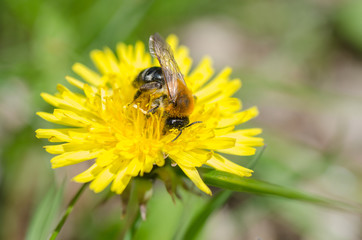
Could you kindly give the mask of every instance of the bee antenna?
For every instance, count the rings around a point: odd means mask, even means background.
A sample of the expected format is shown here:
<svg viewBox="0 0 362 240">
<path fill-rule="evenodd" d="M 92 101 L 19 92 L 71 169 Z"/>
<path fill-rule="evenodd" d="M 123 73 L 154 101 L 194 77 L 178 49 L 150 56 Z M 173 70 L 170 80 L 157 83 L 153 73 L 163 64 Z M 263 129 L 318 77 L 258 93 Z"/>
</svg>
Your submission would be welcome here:
<svg viewBox="0 0 362 240">
<path fill-rule="evenodd" d="M 176 139 L 177 141 L 177 139 L 182 133 L 182 129 L 180 128 L 178 129 L 179 131 L 178 135 L 170 142 L 174 142 Z M 196 121 L 192 123 L 184 127 L 186 128 L 198 123 L 202 123 L 202 121 Z"/>
<path fill-rule="evenodd" d="M 179 131 L 178 135 L 170 142 L 174 142 L 182 133 L 182 129 L 178 129 Z"/>
<path fill-rule="evenodd" d="M 198 123 L 202 123 L 202 121 L 196 121 L 190 124 L 185 127 L 186 128 Z"/>
</svg>

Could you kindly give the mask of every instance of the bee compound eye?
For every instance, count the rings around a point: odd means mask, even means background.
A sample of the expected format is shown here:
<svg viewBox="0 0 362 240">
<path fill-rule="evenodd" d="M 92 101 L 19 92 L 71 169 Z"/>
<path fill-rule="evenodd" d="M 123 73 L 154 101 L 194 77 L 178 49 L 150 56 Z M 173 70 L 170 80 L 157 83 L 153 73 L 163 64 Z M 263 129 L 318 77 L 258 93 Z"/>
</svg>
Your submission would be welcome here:
<svg viewBox="0 0 362 240">
<path fill-rule="evenodd" d="M 163 73 L 161 68 L 160 67 L 156 67 L 154 74 L 154 77 L 159 80 L 163 80 Z"/>
<path fill-rule="evenodd" d="M 158 82 L 163 83 L 163 76 L 162 69 L 159 67 L 153 67 L 146 69 L 143 75 L 143 78 L 144 82 Z"/>
</svg>

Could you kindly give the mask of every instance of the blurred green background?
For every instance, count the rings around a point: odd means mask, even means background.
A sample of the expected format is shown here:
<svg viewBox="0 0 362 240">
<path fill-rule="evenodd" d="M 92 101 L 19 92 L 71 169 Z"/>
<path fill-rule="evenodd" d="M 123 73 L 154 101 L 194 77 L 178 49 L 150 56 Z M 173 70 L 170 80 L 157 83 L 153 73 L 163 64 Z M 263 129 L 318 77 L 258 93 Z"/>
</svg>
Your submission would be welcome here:
<svg viewBox="0 0 362 240">
<path fill-rule="evenodd" d="M 54 93 L 58 82 L 67 85 L 64 75 L 74 75 L 71 71 L 72 63 L 79 62 L 92 66 L 88 56 L 91 49 L 108 46 L 113 49 L 118 41 L 133 43 L 137 40 L 147 41 L 150 35 L 157 32 L 165 36 L 171 33 L 178 34 L 181 43 L 188 46 L 195 63 L 205 54 L 212 56 L 217 72 L 227 65 L 234 68 L 233 76 L 243 79 L 243 87 L 237 94 L 243 101 L 245 107 L 257 105 L 261 111 L 260 117 L 241 127 L 261 127 L 267 146 L 255 169 L 256 178 L 338 199 L 361 202 L 362 168 L 362 2 L 358 0 L 266 0 L 224 1 L 114 0 L 46 1 L 42 0 L 1 0 L 0 8 L 0 239 L 24 239 L 30 224 L 42 224 L 33 214 L 46 211 L 49 216 L 43 228 L 46 237 L 65 205 L 80 186 L 68 180 L 80 170 L 72 168 L 52 170 L 49 161 L 51 156 L 41 148 L 46 142 L 35 138 L 34 130 L 54 126 L 35 116 L 35 111 L 53 111 L 39 96 L 40 92 Z M 343 239 L 362 240 L 362 225 L 360 216 L 287 200 L 236 193 L 230 199 L 226 205 L 212 215 L 199 239 L 291 239 L 336 240 Z M 106 203 L 96 207 L 103 197 L 86 190 L 61 232 L 59 239 L 118 239 L 122 223 L 119 197 L 114 197 Z M 208 199 L 184 193 L 184 199 L 174 204 L 160 183 L 149 204 L 148 221 L 139 223 L 136 239 L 178 239 L 190 219 Z M 250 158 L 234 159 L 246 165 Z"/>
</svg>

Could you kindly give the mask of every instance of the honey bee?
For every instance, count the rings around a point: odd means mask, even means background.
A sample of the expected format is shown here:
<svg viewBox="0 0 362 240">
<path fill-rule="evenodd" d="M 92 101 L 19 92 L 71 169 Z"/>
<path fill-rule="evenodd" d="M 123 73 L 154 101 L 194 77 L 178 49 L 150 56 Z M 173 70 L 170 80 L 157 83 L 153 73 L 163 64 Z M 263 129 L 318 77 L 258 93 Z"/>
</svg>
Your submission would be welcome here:
<svg viewBox="0 0 362 240">
<path fill-rule="evenodd" d="M 164 132 L 173 129 L 179 129 L 179 134 L 171 141 L 175 141 L 181 134 L 183 129 L 196 123 L 200 123 L 199 121 L 189 124 L 189 115 L 193 112 L 195 99 L 191 92 L 187 87 L 185 80 L 176 62 L 171 48 L 160 35 L 157 33 L 150 36 L 149 43 L 149 50 L 152 56 L 157 59 L 161 67 L 153 67 L 142 70 L 133 82 L 133 86 L 138 89 L 134 97 L 134 102 L 145 102 L 149 103 L 149 110 L 145 113 L 155 113 L 159 108 L 163 110 L 166 116 Z"/>
</svg>

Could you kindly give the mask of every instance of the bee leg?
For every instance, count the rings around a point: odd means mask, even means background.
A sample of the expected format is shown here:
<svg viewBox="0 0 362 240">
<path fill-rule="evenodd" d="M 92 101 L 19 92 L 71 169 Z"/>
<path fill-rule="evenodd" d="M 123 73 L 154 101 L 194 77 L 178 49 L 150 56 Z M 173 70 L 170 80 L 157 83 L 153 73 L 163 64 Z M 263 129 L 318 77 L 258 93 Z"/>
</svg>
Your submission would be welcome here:
<svg viewBox="0 0 362 240">
<path fill-rule="evenodd" d="M 163 104 L 164 99 L 167 98 L 167 95 L 163 95 L 153 100 L 152 107 L 152 108 L 148 110 L 148 113 L 152 113 L 152 114 L 156 112 L 156 111 L 161 105 L 161 107 L 165 106 Z"/>
<path fill-rule="evenodd" d="M 132 101 L 134 101 L 139 98 L 142 93 L 141 89 L 140 91 L 139 89 L 134 96 L 134 100 Z"/>
<path fill-rule="evenodd" d="M 152 114 L 156 112 L 156 111 L 159 107 L 160 105 L 159 104 L 154 107 L 148 110 L 147 113 L 148 114 L 152 113 Z"/>
<path fill-rule="evenodd" d="M 150 90 L 156 90 L 162 88 L 162 85 L 160 83 L 156 82 L 152 82 L 144 84 L 138 89 L 138 90 L 134 96 L 133 102 L 131 104 L 135 102 L 142 94 L 144 92 L 146 92 Z M 158 107 L 157 105 L 156 107 L 151 109 L 144 114 L 149 113 L 150 110 L 152 110 L 152 114 Z"/>
<path fill-rule="evenodd" d="M 162 84 L 158 82 L 150 82 L 145 84 L 144 84 L 141 86 L 140 86 L 139 90 L 142 91 L 146 91 L 160 89 L 162 88 Z"/>
<path fill-rule="evenodd" d="M 134 101 L 140 97 L 142 93 L 150 90 L 155 90 L 160 89 L 162 88 L 162 84 L 158 82 L 151 82 L 149 83 L 143 84 L 138 90 L 134 96 L 134 100 L 132 101 Z"/>
<path fill-rule="evenodd" d="M 156 112 L 156 110 L 160 107 L 161 101 L 162 100 L 161 97 L 159 98 L 154 99 L 152 104 L 151 106 L 152 108 L 147 111 L 147 114 L 152 114 Z"/>
<path fill-rule="evenodd" d="M 141 96 L 142 93 L 150 90 L 153 90 L 162 88 L 162 87 L 161 83 L 155 82 L 149 82 L 151 83 L 146 83 L 141 86 L 136 93 L 133 98 L 133 102 L 134 101 Z"/>
</svg>

